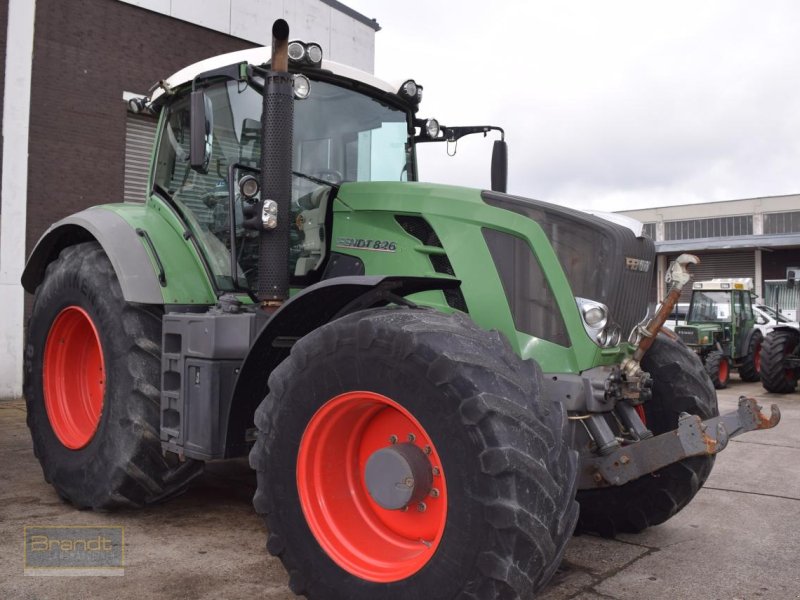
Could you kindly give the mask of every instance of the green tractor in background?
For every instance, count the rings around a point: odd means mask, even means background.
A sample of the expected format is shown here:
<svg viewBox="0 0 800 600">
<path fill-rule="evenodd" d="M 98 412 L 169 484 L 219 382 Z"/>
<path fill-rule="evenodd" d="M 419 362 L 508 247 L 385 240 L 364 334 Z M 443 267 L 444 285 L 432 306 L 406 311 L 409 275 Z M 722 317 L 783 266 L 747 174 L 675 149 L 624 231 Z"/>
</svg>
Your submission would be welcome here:
<svg viewBox="0 0 800 600">
<path fill-rule="evenodd" d="M 752 278 L 733 279 L 729 278 L 720 278 L 707 281 L 693 283 L 692 296 L 686 324 L 675 328 L 676 335 L 700 357 L 709 376 L 717 389 L 725 388 L 729 383 L 731 369 L 736 368 L 742 381 L 752 382 L 760 380 L 761 360 L 760 355 L 764 336 L 756 326 L 752 306 L 754 302 Z"/>
<path fill-rule="evenodd" d="M 499 129 L 488 126 L 447 127 L 417 116 L 422 87 L 411 79 L 394 86 L 363 72 L 325 60 L 320 45 L 288 40 L 288 25 L 280 19 L 273 27 L 273 49 L 257 48 L 201 61 L 164 80 L 136 108 L 160 116 L 147 196 L 141 203 L 100 205 L 60 220 L 43 235 L 29 259 L 21 282 L 35 296 L 25 350 L 25 394 L 33 446 L 46 478 L 62 498 L 83 509 L 151 505 L 182 492 L 208 461 L 248 456 L 258 479 L 254 505 L 270 530 L 266 549 L 284 562 L 292 591 L 319 600 L 429 599 L 528 600 L 552 577 L 575 528 L 605 535 L 642 530 L 671 518 L 696 495 L 730 436 L 778 424 L 777 406 L 765 417 L 753 399 L 742 398 L 738 409 L 719 416 L 714 388 L 694 352 L 660 332 L 697 258 L 682 254 L 670 268 L 670 293 L 655 316 L 646 314 L 655 252 L 651 239 L 632 229 L 588 214 L 505 193 L 506 146 L 495 141 L 492 192 L 417 182 L 417 147 Z"/>
</svg>

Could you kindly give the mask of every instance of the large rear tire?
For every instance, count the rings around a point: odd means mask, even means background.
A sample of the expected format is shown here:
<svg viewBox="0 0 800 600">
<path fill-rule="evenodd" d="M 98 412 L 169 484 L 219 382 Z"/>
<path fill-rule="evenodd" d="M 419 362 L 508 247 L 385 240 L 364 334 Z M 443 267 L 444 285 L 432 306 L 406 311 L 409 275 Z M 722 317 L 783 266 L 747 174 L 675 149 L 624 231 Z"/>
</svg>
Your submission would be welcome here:
<svg viewBox="0 0 800 600">
<path fill-rule="evenodd" d="M 751 335 L 746 352 L 738 369 L 739 375 L 742 380 L 746 382 L 754 382 L 760 380 L 761 362 L 761 353 L 764 337 L 760 330 L 754 329 Z"/>
<path fill-rule="evenodd" d="M 761 378 L 763 387 L 769 392 L 783 394 L 794 392 L 797 385 L 798 379 L 798 371 L 786 365 L 786 359 L 794 353 L 797 353 L 798 343 L 800 343 L 800 332 L 785 330 L 774 330 L 766 336 L 762 345 L 761 356 Z"/>
<path fill-rule="evenodd" d="M 173 455 L 163 456 L 159 437 L 161 321 L 160 310 L 126 303 L 111 263 L 98 243 L 88 242 L 66 248 L 49 266 L 34 299 L 25 354 L 25 396 L 34 452 L 41 464 L 46 481 L 52 484 L 60 496 L 80 508 L 107 508 L 119 506 L 140 506 L 162 500 L 183 490 L 190 479 L 199 473 L 203 464 L 191 460 L 181 463 Z"/>
<path fill-rule="evenodd" d="M 377 309 L 349 315 L 322 327 L 295 343 L 290 356 L 269 376 L 269 394 L 255 414 L 259 434 L 249 459 L 259 478 L 254 504 L 258 513 L 265 516 L 269 534 L 267 549 L 280 558 L 289 573 L 291 590 L 312 599 L 393 600 L 412 598 L 528 599 L 546 583 L 558 566 L 576 521 L 576 453 L 567 446 L 567 418 L 562 404 L 541 397 L 541 370 L 531 361 L 520 360 L 500 333 L 483 331 L 461 313 L 448 316 L 431 310 Z M 396 511 L 377 504 L 366 461 L 395 444 L 427 457 L 422 472 L 433 473 L 435 492 Z"/>
<path fill-rule="evenodd" d="M 713 467 L 714 456 L 688 458 L 618 487 L 612 487 L 596 490 L 579 490 L 577 497 L 581 507 L 578 530 L 612 537 L 619 533 L 637 533 L 648 527 L 665 522 L 688 504 L 705 482 Z M 681 412 L 687 412 L 707 419 L 718 415 L 717 401 L 714 389 L 697 355 L 680 342 L 660 335 L 644 357 L 642 367 L 653 377 L 653 396 L 644 405 L 647 426 L 657 435 L 675 429 Z"/>
</svg>

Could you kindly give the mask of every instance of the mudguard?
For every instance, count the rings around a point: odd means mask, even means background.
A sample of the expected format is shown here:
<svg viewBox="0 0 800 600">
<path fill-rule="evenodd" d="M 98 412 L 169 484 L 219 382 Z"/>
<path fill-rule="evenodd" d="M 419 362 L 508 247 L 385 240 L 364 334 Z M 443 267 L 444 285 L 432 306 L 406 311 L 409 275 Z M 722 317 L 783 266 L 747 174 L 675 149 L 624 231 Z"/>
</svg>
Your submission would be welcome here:
<svg viewBox="0 0 800 600">
<path fill-rule="evenodd" d="M 144 205 L 128 205 L 118 204 L 92 207 L 69 216 L 53 224 L 38 241 L 27 262 L 21 278 L 22 284 L 26 291 L 33 293 L 44 277 L 48 264 L 54 260 L 62 249 L 73 244 L 94 240 L 100 244 L 111 262 L 119 281 L 124 299 L 129 302 L 147 304 L 213 304 L 217 299 L 207 276 L 186 241 L 157 211 Z"/>
<path fill-rule="evenodd" d="M 247 451 L 246 431 L 253 427 L 253 417 L 256 409 L 268 392 L 268 378 L 273 369 L 287 357 L 294 342 L 315 329 L 346 314 L 391 303 L 402 303 L 405 296 L 425 291 L 453 289 L 459 287 L 461 282 L 456 279 L 427 277 L 383 276 L 347 276 L 324 280 L 303 290 L 288 301 L 271 317 L 255 339 L 241 367 L 234 389 L 228 423 L 226 446 L 226 457 L 239 456 Z"/>
</svg>

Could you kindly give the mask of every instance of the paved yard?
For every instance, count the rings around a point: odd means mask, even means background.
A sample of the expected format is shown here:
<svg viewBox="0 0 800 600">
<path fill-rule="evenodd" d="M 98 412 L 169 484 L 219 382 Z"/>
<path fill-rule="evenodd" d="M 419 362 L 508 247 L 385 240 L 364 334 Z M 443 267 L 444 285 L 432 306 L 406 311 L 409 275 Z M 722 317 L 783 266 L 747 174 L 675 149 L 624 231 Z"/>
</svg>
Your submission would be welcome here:
<svg viewBox="0 0 800 600">
<path fill-rule="evenodd" d="M 33 456 L 22 401 L 0 403 L 0 599 L 111 598 L 115 600 L 162 598 L 222 599 L 259 598 L 286 600 L 292 597 L 282 565 L 264 553 L 265 529 L 249 503 L 256 483 L 245 461 L 212 464 L 185 495 L 165 504 L 145 510 L 108 513 L 75 510 L 61 502 L 51 487 L 44 483 L 39 465 Z M 590 536 L 573 537 L 559 572 L 541 597 L 551 600 L 566 598 L 662 599 L 689 598 L 718 599 L 799 599 L 800 591 L 800 392 L 787 396 L 767 395 L 758 384 L 743 384 L 734 378 L 730 388 L 720 394 L 722 410 L 734 409 L 739 394 L 755 395 L 763 404 L 779 403 L 783 414 L 782 422 L 774 431 L 749 433 L 732 441 L 718 459 L 708 483 L 689 506 L 671 521 L 639 535 L 626 535 L 612 541 Z M 23 529 L 24 525 L 124 525 L 126 539 L 126 568 L 124 577 L 23 577 Z"/>
</svg>

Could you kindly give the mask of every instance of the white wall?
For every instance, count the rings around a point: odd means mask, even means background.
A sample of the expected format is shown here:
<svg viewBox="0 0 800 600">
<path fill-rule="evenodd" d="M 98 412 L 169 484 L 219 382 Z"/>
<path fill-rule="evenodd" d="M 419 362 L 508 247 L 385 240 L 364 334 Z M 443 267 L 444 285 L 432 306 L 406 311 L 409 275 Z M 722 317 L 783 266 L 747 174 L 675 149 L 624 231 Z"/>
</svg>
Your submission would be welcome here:
<svg viewBox="0 0 800 600">
<path fill-rule="evenodd" d="M 202 0 L 119 0 L 147 9 L 262 45 L 269 45 L 271 41 L 271 28 L 275 19 L 284 17 L 290 25 L 290 38 L 317 42 L 322 46 L 325 57 L 373 73 L 374 69 L 374 43 L 375 29 L 319 0 Z"/>
<path fill-rule="evenodd" d="M 3 117 L 2 212 L 0 223 L 0 398 L 19 397 L 22 392 L 24 293 L 20 280 L 25 261 L 25 247 L 28 157 L 28 143 L 35 0 L 9 0 Z"/>
</svg>

